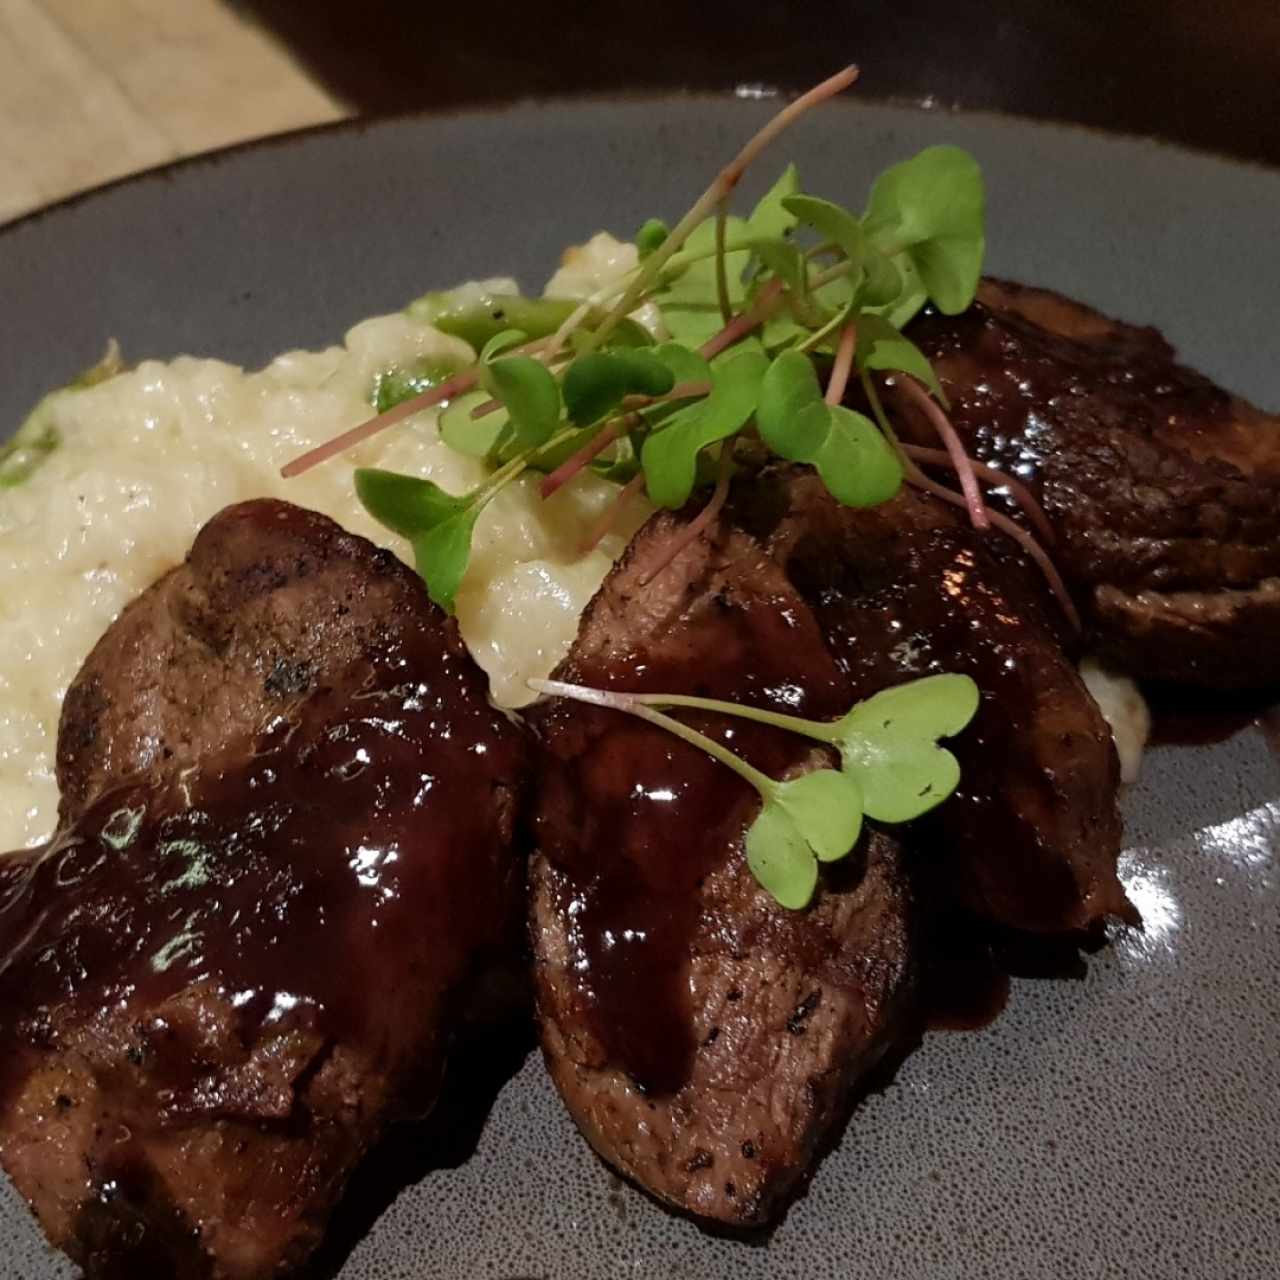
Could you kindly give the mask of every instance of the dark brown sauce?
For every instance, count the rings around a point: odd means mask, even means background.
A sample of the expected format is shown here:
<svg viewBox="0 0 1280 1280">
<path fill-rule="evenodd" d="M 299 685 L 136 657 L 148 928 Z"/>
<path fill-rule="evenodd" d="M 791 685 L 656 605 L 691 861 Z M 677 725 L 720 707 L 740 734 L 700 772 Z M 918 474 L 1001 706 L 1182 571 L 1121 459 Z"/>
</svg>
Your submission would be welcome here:
<svg viewBox="0 0 1280 1280">
<path fill-rule="evenodd" d="M 1149 687 L 1143 690 L 1152 714 L 1151 745 L 1209 745 L 1225 741 L 1255 724 L 1267 735 L 1271 746 L 1276 747 L 1274 724 L 1280 700 L 1280 690 L 1250 691 L 1242 693 L 1200 692 L 1183 688 Z"/>
<path fill-rule="evenodd" d="M 207 1095 L 216 1074 L 172 998 L 198 987 L 209 987 L 245 1044 L 274 1029 L 361 1042 L 387 1052 L 432 1013 L 442 987 L 453 979 L 476 940 L 500 929 L 500 904 L 513 871 L 494 811 L 494 785 L 517 775 L 522 747 L 512 726 L 488 707 L 478 671 L 426 629 L 385 654 L 360 693 L 341 701 L 323 689 L 265 734 L 257 751 L 158 790 L 141 781 L 102 798 L 47 848 L 5 868 L 0 896 L 0 1060 L 16 1063 L 22 1046 L 54 1043 L 63 1030 L 123 1009 L 136 1019 L 131 1058 L 161 1076 L 172 1091 L 169 1111 L 218 1103 Z"/>
<path fill-rule="evenodd" d="M 978 1030 L 991 1024 L 1003 1012 L 1009 998 L 1010 978 L 993 955 L 991 942 L 972 919 L 955 917 L 936 922 L 925 943 L 921 986 L 925 1025 L 928 1030 Z"/>
<path fill-rule="evenodd" d="M 1271 750 L 1280 762 L 1280 708 L 1274 707 L 1262 715 L 1259 721 L 1259 726 Z"/>
<path fill-rule="evenodd" d="M 942 316 L 930 305 L 912 325 L 912 336 L 939 365 L 951 403 L 950 415 L 973 457 L 1018 477 L 1038 493 L 1048 469 L 1078 466 L 1082 450 L 1107 448 L 1104 425 L 1093 443 L 1087 437 L 1096 416 L 1100 422 L 1130 420 L 1126 429 L 1139 434 L 1143 422 L 1205 419 L 1225 414 L 1230 397 L 1200 374 L 1174 363 L 1171 350 L 1154 330 L 1105 324 L 1065 300 L 1012 286 L 1007 296 L 1015 309 L 995 311 L 979 303 L 958 317 Z M 936 445 L 936 435 L 923 429 L 918 443 Z M 960 362 L 960 376 L 949 378 L 949 357 Z M 1018 514 L 1017 506 L 1007 504 L 1009 514 Z"/>
<path fill-rule="evenodd" d="M 570 922 L 572 965 L 584 1016 L 609 1055 L 647 1093 L 670 1095 L 686 1081 L 695 1051 L 687 966 L 699 927 L 732 927 L 732 921 L 704 920 L 700 887 L 729 858 L 742 858 L 741 839 L 757 809 L 756 792 L 729 769 L 662 730 L 613 711 L 574 707 L 554 710 L 543 723 L 547 741 L 566 763 L 551 772 L 543 794 L 542 846 L 566 877 L 560 909 Z M 804 715 L 833 716 L 848 708 L 843 682 L 811 625 L 799 626 L 793 611 L 771 599 L 735 600 L 702 613 L 681 636 L 663 638 L 680 656 L 663 664 L 646 655 L 573 675 L 585 682 L 639 690 L 694 692 Z M 718 716 L 682 714 L 684 721 L 724 743 L 765 773 L 777 776 L 798 764 L 812 747 L 795 735 Z"/>
</svg>

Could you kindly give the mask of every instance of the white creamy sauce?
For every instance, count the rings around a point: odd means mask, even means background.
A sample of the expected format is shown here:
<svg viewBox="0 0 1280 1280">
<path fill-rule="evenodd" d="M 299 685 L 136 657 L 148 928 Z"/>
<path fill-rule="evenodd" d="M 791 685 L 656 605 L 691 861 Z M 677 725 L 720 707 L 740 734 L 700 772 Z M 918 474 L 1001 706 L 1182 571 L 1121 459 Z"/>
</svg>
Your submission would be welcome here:
<svg viewBox="0 0 1280 1280">
<path fill-rule="evenodd" d="M 1105 668 L 1096 658 L 1086 658 L 1080 665 L 1080 675 L 1110 727 L 1120 761 L 1122 781 L 1128 784 L 1138 781 L 1144 751 L 1150 736 L 1151 718 L 1148 706 L 1136 683 L 1129 677 Z"/>
<path fill-rule="evenodd" d="M 327 351 L 286 353 L 256 373 L 214 360 L 183 357 L 168 363 L 149 361 L 94 387 L 57 394 L 47 408 L 62 443 L 27 481 L 0 493 L 0 851 L 36 843 L 52 832 L 58 807 L 52 760 L 64 692 L 96 640 L 128 602 L 184 557 L 199 527 L 230 502 L 276 496 L 325 513 L 346 527 L 411 559 L 408 545 L 373 522 L 355 498 L 352 468 L 370 465 L 430 478 L 450 492 L 463 492 L 483 477 L 483 464 L 450 450 L 438 439 L 435 411 L 427 411 L 292 481 L 280 479 L 282 464 L 371 416 L 370 394 L 378 374 L 423 358 L 473 359 L 469 346 L 403 314 L 365 320 Z M 456 601 L 462 635 L 490 679 L 494 700 L 511 707 L 530 700 L 526 678 L 547 674 L 570 645 L 582 610 L 647 510 L 643 502 L 629 503 L 625 522 L 592 553 L 580 552 L 586 533 L 613 499 L 616 487 L 587 473 L 546 503 L 537 494 L 537 478 L 524 478 L 497 496 L 478 520 L 472 563 Z M 601 235 L 572 252 L 552 283 L 559 296 L 584 296 L 605 286 L 635 263 L 635 248 Z M 516 292 L 515 281 L 483 282 L 492 292 Z"/>
</svg>

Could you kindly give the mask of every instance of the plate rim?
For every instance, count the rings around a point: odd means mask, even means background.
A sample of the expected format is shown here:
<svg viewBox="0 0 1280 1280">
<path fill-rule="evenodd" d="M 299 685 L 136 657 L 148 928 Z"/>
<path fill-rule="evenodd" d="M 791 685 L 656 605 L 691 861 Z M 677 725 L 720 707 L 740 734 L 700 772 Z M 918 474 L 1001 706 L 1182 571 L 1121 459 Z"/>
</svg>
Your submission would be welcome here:
<svg viewBox="0 0 1280 1280">
<path fill-rule="evenodd" d="M 776 87 L 759 94 L 754 88 L 750 96 L 736 90 L 688 89 L 527 96 L 480 101 L 457 107 L 415 108 L 403 111 L 351 116 L 249 138 L 168 160 L 74 191 L 0 223 L 0 252 L 19 234 L 51 217 L 55 218 L 122 189 L 182 179 L 186 172 L 233 162 L 241 155 L 288 147 L 330 136 L 357 135 L 421 122 L 498 120 L 526 108 L 557 111 L 577 107 L 638 106 L 703 101 L 720 106 L 732 103 L 754 104 L 762 101 L 784 103 L 800 95 L 795 91 Z M 908 111 L 923 116 L 970 119 L 1000 125 L 1024 126 L 1060 135 L 1084 137 L 1101 144 L 1130 144 L 1262 176 L 1280 178 L 1280 166 L 1147 134 L 1109 129 L 1060 118 L 973 107 L 904 95 L 860 96 L 855 93 L 824 104 L 824 110 L 855 110 L 860 106 Z"/>
</svg>

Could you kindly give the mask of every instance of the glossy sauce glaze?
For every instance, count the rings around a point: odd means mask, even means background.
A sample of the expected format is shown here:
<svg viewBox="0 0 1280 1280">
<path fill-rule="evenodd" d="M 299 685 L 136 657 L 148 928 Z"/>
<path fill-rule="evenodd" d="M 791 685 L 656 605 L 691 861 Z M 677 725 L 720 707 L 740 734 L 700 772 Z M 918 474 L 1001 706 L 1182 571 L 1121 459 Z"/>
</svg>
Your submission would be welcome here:
<svg viewBox="0 0 1280 1280">
<path fill-rule="evenodd" d="M 946 317 L 929 304 L 915 323 L 912 334 L 936 360 L 950 400 L 950 415 L 975 457 L 1021 478 L 1052 506 L 1055 494 L 1043 492 L 1046 480 L 1054 481 L 1055 451 L 1075 420 L 1076 430 L 1102 432 L 1118 424 L 1140 433 L 1158 421 L 1226 417 L 1230 397 L 1203 377 L 1173 362 L 1171 350 L 1155 330 L 1114 325 L 1066 299 L 1020 287 L 987 283 L 982 301 L 958 317 Z"/>
<path fill-rule="evenodd" d="M 1033 490 L 1059 536 L 1053 557 L 1067 580 L 1079 591 L 1104 582 L 1133 590 L 1185 590 L 1248 587 L 1280 571 L 1280 522 L 1275 501 L 1280 488 L 1280 451 L 1274 419 L 1234 398 L 1198 372 L 1177 363 L 1173 350 L 1155 329 L 1124 325 L 1054 293 L 989 280 L 980 288 L 979 302 L 958 317 L 942 316 L 929 307 L 912 325 L 912 336 L 934 363 L 949 400 L 949 414 L 970 455 L 1021 479 Z M 910 437 L 936 447 L 933 431 L 908 413 L 902 424 Z M 1016 517 L 1018 509 L 997 489 L 991 499 Z"/>
<path fill-rule="evenodd" d="M 942 672 L 960 672 L 973 678 L 981 694 L 978 712 L 963 733 L 947 744 L 962 766 L 956 792 L 921 822 L 914 838 L 955 873 L 955 891 L 978 915 L 1013 928 L 1049 930 L 1080 928 L 1103 913 L 1128 910 L 1114 867 L 1120 844 L 1118 765 L 1106 725 L 1063 648 L 1060 629 L 1038 581 L 1005 543 L 987 544 L 934 500 L 908 489 L 883 507 L 858 511 L 837 507 L 812 476 L 793 472 L 787 482 L 791 505 L 776 525 L 771 544 L 814 613 L 857 698 L 910 679 Z"/>
<path fill-rule="evenodd" d="M 46 848 L 0 862 L 0 1070 L 12 1086 L 31 1050 L 55 1047 L 64 1034 L 135 1011 L 137 1043 L 128 1056 L 145 1065 L 169 1118 L 222 1105 L 218 1050 L 201 1039 L 200 1020 L 229 1015 L 239 1043 L 293 1033 L 357 1045 L 377 1061 L 389 1061 L 437 1015 L 441 997 L 472 963 L 478 947 L 502 939 L 517 877 L 510 841 L 511 786 L 523 764 L 523 744 L 513 725 L 487 705 L 482 678 L 456 640 L 446 643 L 425 624 L 389 645 L 351 697 L 323 688 L 267 726 L 254 750 L 226 757 L 159 787 L 142 780 L 102 796 Z M 181 1005 L 190 997 L 199 1009 L 186 1026 Z"/>
<path fill-rule="evenodd" d="M 1152 716 L 1151 745 L 1171 745 L 1175 746 L 1208 745 L 1225 741 L 1251 726 L 1257 725 L 1273 750 L 1277 749 L 1276 726 L 1280 711 L 1280 691 L 1273 689 L 1261 692 L 1253 691 L 1243 694 L 1215 693 L 1211 694 L 1166 687 L 1149 687 L 1143 690 Z"/>
<path fill-rule="evenodd" d="M 730 859 L 742 859 L 742 836 L 758 810 L 757 792 L 728 768 L 663 730 L 617 711 L 557 702 L 538 710 L 535 725 L 548 750 L 539 794 L 538 843 L 559 873 L 562 911 L 567 915 L 579 1010 L 608 1057 L 647 1092 L 670 1095 L 685 1082 L 694 1053 L 687 963 L 701 936 L 745 947 L 738 916 L 701 896 L 708 877 Z M 609 689 L 698 694 L 814 717 L 834 717 L 847 708 L 846 686 L 804 607 L 781 583 L 779 574 L 757 558 L 717 581 L 691 583 L 684 607 L 646 633 L 644 610 L 635 610 L 637 629 L 597 642 L 610 591 L 622 591 L 628 569 L 605 588 L 606 598 L 585 621 L 579 642 L 559 672 L 560 678 Z M 812 744 L 795 735 L 717 715 L 681 712 L 679 717 L 773 777 L 781 775 L 812 758 Z M 803 932 L 778 908 L 767 927 L 791 933 L 786 945 L 804 946 Z"/>
</svg>

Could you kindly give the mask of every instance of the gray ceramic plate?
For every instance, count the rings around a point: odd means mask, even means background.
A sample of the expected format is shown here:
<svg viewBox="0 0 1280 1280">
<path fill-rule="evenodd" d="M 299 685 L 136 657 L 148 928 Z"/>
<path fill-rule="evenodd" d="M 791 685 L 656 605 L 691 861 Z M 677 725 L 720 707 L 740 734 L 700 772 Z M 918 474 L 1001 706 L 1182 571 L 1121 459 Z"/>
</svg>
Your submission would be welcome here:
<svg viewBox="0 0 1280 1280">
<path fill-rule="evenodd" d="M 1074 980 L 1016 981 L 1007 1013 L 983 1032 L 931 1034 L 887 1089 L 860 1106 L 842 1141 L 767 1246 L 713 1238 L 615 1181 L 578 1138 L 533 1055 L 501 1091 L 468 1161 L 426 1172 L 394 1198 L 363 1178 L 367 1202 L 385 1209 L 344 1261 L 343 1280 L 497 1277 L 874 1277 L 878 1280 L 975 1277 L 1274 1277 L 1280 1255 L 1280 868 L 1280 774 L 1260 732 L 1250 728 L 1222 746 L 1155 750 L 1127 803 L 1126 887 L 1146 919 L 1145 933 L 1123 933 Z M 0 234 L 0 424 L 13 425 L 39 394 L 94 359 L 111 333 L 130 355 L 202 352 L 257 363 L 283 347 L 327 343 L 360 317 L 396 308 L 425 287 L 506 271 L 538 285 L 564 245 L 603 226 L 625 235 L 647 214 L 679 215 L 722 160 L 770 113 L 767 103 L 681 100 L 516 107 L 503 113 L 414 119 L 302 135 L 149 174 L 15 224 Z M 1156 322 L 1196 365 L 1264 404 L 1280 405 L 1280 367 L 1275 360 L 1280 175 L 1135 141 L 1001 119 L 851 103 L 832 106 L 797 130 L 764 171 L 794 156 L 809 187 L 857 203 L 877 170 L 928 142 L 955 141 L 978 154 L 990 183 L 989 267 L 1001 274 L 1057 287 L 1128 319 Z M 65 1275 L 8 1186 L 0 1186 L 0 1276 L 35 1280 Z"/>
</svg>

